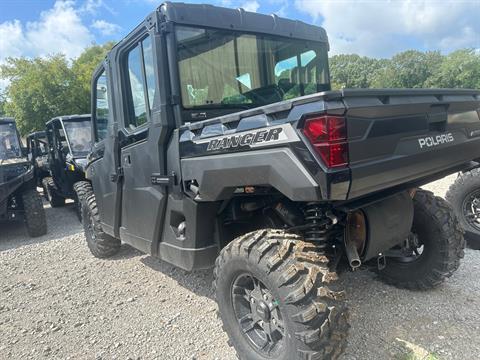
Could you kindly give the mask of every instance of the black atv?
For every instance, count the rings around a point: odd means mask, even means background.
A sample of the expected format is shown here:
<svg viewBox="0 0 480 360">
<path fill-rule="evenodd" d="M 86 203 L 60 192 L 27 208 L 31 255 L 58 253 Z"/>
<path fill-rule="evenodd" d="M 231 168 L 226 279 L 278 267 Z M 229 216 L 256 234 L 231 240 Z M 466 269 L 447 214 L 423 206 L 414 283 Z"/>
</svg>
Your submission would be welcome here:
<svg viewBox="0 0 480 360">
<path fill-rule="evenodd" d="M 480 250 L 480 169 L 477 168 L 470 171 L 460 173 L 456 180 L 450 187 L 446 195 L 446 199 L 452 206 L 457 215 L 458 218 L 466 233 L 465 236 L 468 246 L 473 249 Z"/>
<path fill-rule="evenodd" d="M 38 131 L 28 135 L 26 139 L 27 146 L 27 150 L 28 158 L 34 167 L 34 173 L 37 187 L 43 187 L 43 179 L 49 176 L 48 157 L 48 144 L 46 135 L 46 131 Z M 44 195 L 47 199 L 46 191 L 44 188 Z"/>
<path fill-rule="evenodd" d="M 23 217 L 28 233 L 31 237 L 35 237 L 43 235 L 47 233 L 47 224 L 41 196 L 36 190 L 34 172 L 34 167 L 24 155 L 20 139 L 14 120 L 10 118 L 0 118 L 0 221 L 6 221 L 15 220 Z"/>
<path fill-rule="evenodd" d="M 480 119 L 475 111 L 480 107 L 480 90 L 416 89 L 367 89 L 330 91 L 327 35 L 322 28 L 287 19 L 220 7 L 166 2 L 152 13 L 110 52 L 94 74 L 92 85 L 92 148 L 85 171 L 94 188 L 85 197 L 82 205 L 86 242 L 93 255 L 102 259 L 116 254 L 122 242 L 186 270 L 214 267 L 214 289 L 223 325 L 241 360 L 262 360 L 337 359 L 346 345 L 348 312 L 338 275 L 343 268 L 354 269 L 373 262 L 381 280 L 402 288 L 426 290 L 439 285 L 456 271 L 463 256 L 464 238 L 453 211 L 445 201 L 418 187 L 471 166 L 471 161 L 480 158 L 480 136 L 466 138 L 465 133 L 480 133 Z"/>
<path fill-rule="evenodd" d="M 47 122 L 46 126 L 46 130 L 48 146 L 48 167 L 50 175 L 42 179 L 42 186 L 52 207 L 59 207 L 65 204 L 66 199 L 73 199 L 75 202 L 79 219 L 81 220 L 81 214 L 78 205 L 81 198 L 86 190 L 90 189 L 90 184 L 84 181 L 85 179 L 84 167 L 86 163 L 86 157 L 90 150 L 91 146 L 91 132 L 90 115 L 87 114 L 83 115 L 76 115 L 56 117 Z"/>
</svg>

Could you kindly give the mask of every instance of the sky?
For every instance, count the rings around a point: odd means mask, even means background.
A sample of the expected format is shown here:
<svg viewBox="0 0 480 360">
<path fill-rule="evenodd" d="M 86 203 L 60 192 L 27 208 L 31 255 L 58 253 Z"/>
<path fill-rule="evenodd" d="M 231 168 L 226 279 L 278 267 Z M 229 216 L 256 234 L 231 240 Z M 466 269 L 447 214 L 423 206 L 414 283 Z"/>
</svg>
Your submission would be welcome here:
<svg viewBox="0 0 480 360">
<path fill-rule="evenodd" d="M 235 8 L 241 7 L 245 10 L 288 17 L 324 27 L 329 35 L 331 54 L 352 53 L 374 57 L 390 57 L 396 53 L 407 49 L 436 50 L 446 53 L 465 47 L 480 49 L 480 0 L 257 0 L 193 0 L 192 2 L 206 3 Z M 84 48 L 94 43 L 101 44 L 110 40 L 120 40 L 162 2 L 157 0 L 0 0 L 0 64 L 8 57 L 24 56 L 28 57 L 41 56 L 62 52 L 69 58 L 76 58 Z"/>
</svg>

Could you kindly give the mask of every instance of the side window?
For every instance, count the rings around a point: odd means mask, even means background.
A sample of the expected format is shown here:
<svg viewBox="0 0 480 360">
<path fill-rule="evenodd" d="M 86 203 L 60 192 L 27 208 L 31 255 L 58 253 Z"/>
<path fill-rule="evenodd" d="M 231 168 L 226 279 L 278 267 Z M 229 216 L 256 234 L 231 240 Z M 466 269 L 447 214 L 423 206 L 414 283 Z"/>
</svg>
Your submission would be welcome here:
<svg viewBox="0 0 480 360">
<path fill-rule="evenodd" d="M 155 88 L 155 79 L 152 42 L 151 38 L 147 37 L 141 41 L 132 49 L 128 52 L 126 62 L 127 90 L 127 94 L 129 106 L 129 116 L 126 120 L 125 126 L 128 130 L 133 131 L 140 126 L 148 122 L 150 117 L 150 113 L 153 107 L 156 89 Z"/>
<path fill-rule="evenodd" d="M 108 89 L 107 78 L 104 70 L 96 81 L 96 104 L 95 119 L 96 123 L 95 130 L 95 141 L 97 142 L 101 141 L 106 138 L 107 134 L 107 130 L 109 111 L 108 96 Z"/>
<path fill-rule="evenodd" d="M 129 76 L 131 103 L 133 108 L 133 112 L 127 125 L 131 131 L 147 122 L 147 111 L 142 71 L 141 49 L 139 45 L 129 52 L 128 57 L 128 78 Z"/>
<path fill-rule="evenodd" d="M 145 73 L 147 89 L 148 99 L 149 105 L 149 109 L 152 110 L 155 94 L 155 84 L 154 65 L 152 45 L 151 37 L 147 37 L 142 43 L 144 58 Z"/>
</svg>

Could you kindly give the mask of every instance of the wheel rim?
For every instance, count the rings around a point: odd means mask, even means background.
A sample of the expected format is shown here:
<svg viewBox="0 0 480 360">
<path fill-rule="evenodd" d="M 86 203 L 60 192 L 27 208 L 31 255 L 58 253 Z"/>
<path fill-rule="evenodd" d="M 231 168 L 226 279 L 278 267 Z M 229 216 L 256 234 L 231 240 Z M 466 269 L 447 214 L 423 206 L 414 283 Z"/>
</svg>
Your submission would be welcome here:
<svg viewBox="0 0 480 360">
<path fill-rule="evenodd" d="M 476 230 L 480 232 L 480 189 L 472 192 L 465 197 L 462 204 L 462 213 L 464 218 L 466 222 Z"/>
<path fill-rule="evenodd" d="M 255 351 L 265 357 L 275 358 L 281 351 L 285 341 L 285 329 L 283 320 L 278 303 L 273 296 L 268 288 L 254 276 L 250 274 L 242 274 L 234 280 L 231 291 L 232 300 L 235 316 L 241 331 Z"/>
</svg>

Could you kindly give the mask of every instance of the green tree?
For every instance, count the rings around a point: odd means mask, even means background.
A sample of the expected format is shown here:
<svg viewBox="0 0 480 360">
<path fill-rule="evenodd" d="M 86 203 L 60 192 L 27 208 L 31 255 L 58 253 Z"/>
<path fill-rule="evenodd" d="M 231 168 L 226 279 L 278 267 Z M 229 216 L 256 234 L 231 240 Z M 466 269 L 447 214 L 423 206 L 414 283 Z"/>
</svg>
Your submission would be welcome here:
<svg viewBox="0 0 480 360">
<path fill-rule="evenodd" d="M 396 55 L 390 60 L 384 63 L 382 67 L 374 73 L 372 83 L 374 87 L 383 88 L 420 88 L 429 86 L 427 80 L 438 71 L 443 59 L 442 55 L 438 51 L 422 52 L 415 50 L 409 50 Z"/>
<path fill-rule="evenodd" d="M 80 56 L 72 62 L 72 70 L 75 81 L 73 85 L 75 93 L 78 98 L 78 105 L 83 109 L 83 113 L 90 113 L 90 98 L 92 74 L 105 57 L 108 51 L 114 46 L 114 42 L 108 42 L 103 45 L 94 45 L 84 50 Z"/>
<path fill-rule="evenodd" d="M 384 60 L 380 60 L 361 56 L 354 54 L 347 55 L 336 55 L 330 58 L 330 70 L 332 86 L 333 89 L 348 88 L 367 88 L 372 86 L 372 74 L 384 66 Z"/>
<path fill-rule="evenodd" d="M 9 81 L 5 94 L 8 100 L 5 106 L 6 113 L 16 119 L 19 130 L 23 136 L 33 131 L 43 129 L 45 122 L 55 116 L 86 113 L 90 113 L 90 86 L 92 74 L 95 68 L 104 58 L 107 51 L 112 47 L 113 43 L 108 43 L 102 46 L 94 45 L 88 48 L 76 59 L 72 61 L 68 61 L 65 56 L 60 54 L 47 57 L 30 59 L 24 58 L 8 58 L 4 64 L 0 66 L 0 77 Z"/>
<path fill-rule="evenodd" d="M 6 98 L 4 94 L 2 93 L 0 93 L 0 117 L 5 116 L 6 114 L 5 106 L 6 104 Z"/>
<path fill-rule="evenodd" d="M 28 59 L 24 58 L 8 58 L 5 64 L 0 67 L 2 77 L 10 81 L 7 91 L 8 101 L 6 105 L 7 113 L 15 118 L 20 132 L 24 135 L 29 132 L 43 128 L 45 121 L 55 116 L 78 112 L 79 109 L 72 95 L 71 86 L 73 82 L 73 77 L 66 58 L 62 55 L 56 55 L 45 58 Z"/>
<path fill-rule="evenodd" d="M 450 53 L 449 55 L 445 56 L 443 61 L 435 73 L 431 75 L 427 82 L 428 86 L 442 88 L 463 88 L 480 89 L 480 53 L 472 49 L 463 49 Z"/>
</svg>

